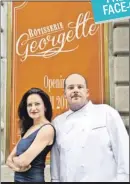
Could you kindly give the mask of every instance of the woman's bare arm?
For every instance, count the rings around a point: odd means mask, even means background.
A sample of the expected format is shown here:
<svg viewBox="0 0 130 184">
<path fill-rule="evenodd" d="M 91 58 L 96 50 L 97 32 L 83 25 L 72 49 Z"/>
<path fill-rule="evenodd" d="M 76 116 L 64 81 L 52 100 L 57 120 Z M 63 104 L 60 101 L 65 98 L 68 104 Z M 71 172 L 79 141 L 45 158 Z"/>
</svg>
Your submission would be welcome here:
<svg viewBox="0 0 130 184">
<path fill-rule="evenodd" d="M 13 149 L 9 156 L 8 157 L 6 163 L 6 165 L 14 171 L 23 172 L 28 171 L 26 170 L 30 169 L 31 166 L 30 165 L 26 167 L 20 167 L 15 163 L 14 163 L 13 159 L 16 155 L 17 144 Z"/>
<path fill-rule="evenodd" d="M 39 131 L 35 139 L 31 145 L 24 153 L 17 157 L 13 157 L 13 159 L 14 163 L 21 167 L 25 167 L 29 165 L 40 152 L 41 154 L 41 152 L 47 145 L 52 144 L 54 136 L 54 130 L 52 126 L 47 125 L 43 127 L 39 130 Z"/>
<path fill-rule="evenodd" d="M 17 144 L 13 149 L 9 156 L 8 157 L 6 163 L 6 165 L 14 171 L 18 171 L 20 169 L 13 161 L 13 157 L 17 156 L 16 155 L 16 152 Z"/>
</svg>

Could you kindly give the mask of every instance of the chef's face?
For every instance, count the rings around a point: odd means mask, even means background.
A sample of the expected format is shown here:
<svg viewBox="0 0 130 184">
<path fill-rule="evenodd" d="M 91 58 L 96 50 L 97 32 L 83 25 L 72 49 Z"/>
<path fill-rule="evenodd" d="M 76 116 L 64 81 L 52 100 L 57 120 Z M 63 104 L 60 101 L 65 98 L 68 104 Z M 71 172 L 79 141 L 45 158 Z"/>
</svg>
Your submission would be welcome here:
<svg viewBox="0 0 130 184">
<path fill-rule="evenodd" d="M 81 75 L 77 74 L 73 74 L 71 75 L 66 79 L 65 84 L 65 97 L 67 98 L 68 102 L 69 105 L 71 110 L 75 111 L 80 109 L 81 108 L 86 104 L 87 104 L 89 95 L 87 87 L 86 81 Z"/>
</svg>

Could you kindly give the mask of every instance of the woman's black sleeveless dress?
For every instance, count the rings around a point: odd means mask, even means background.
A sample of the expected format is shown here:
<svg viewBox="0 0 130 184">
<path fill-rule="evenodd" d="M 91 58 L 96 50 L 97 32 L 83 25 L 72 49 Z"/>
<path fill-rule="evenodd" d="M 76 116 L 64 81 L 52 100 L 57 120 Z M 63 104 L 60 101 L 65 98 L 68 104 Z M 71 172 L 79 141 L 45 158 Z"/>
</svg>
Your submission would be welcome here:
<svg viewBox="0 0 130 184">
<path fill-rule="evenodd" d="M 34 140 L 38 132 L 43 126 L 47 125 L 51 125 L 54 129 L 54 140 L 52 145 L 50 145 L 46 146 L 42 152 L 31 162 L 31 167 L 28 171 L 24 172 L 15 172 L 14 179 L 15 182 L 45 182 L 44 178 L 44 174 L 45 162 L 46 156 L 50 151 L 55 141 L 56 137 L 56 133 L 55 129 L 52 124 L 46 124 L 42 126 L 27 137 L 26 138 L 22 138 L 18 144 L 17 147 L 16 155 L 18 156 L 25 152 L 30 146 Z"/>
</svg>

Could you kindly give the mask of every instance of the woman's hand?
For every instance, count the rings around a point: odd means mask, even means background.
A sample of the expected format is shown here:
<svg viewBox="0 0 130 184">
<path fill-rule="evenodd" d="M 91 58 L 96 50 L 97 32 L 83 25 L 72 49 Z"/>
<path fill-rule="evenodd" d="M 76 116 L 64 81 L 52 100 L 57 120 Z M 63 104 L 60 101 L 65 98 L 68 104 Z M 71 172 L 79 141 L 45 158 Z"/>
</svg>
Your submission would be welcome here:
<svg viewBox="0 0 130 184">
<path fill-rule="evenodd" d="M 20 167 L 17 162 L 19 160 L 17 158 L 19 157 L 12 157 L 10 156 L 7 158 L 6 165 L 10 168 L 15 172 L 24 172 L 30 169 L 31 167 L 31 165 L 30 165 L 26 167 Z M 16 162 L 16 163 L 13 161 L 14 159 Z"/>
<path fill-rule="evenodd" d="M 20 168 L 14 164 L 13 159 L 14 158 L 10 156 L 7 158 L 6 165 L 14 171 L 19 171 Z"/>
<path fill-rule="evenodd" d="M 20 168 L 21 166 L 21 164 L 18 156 L 14 156 L 16 157 L 13 157 L 13 161 L 16 166 Z"/>
<path fill-rule="evenodd" d="M 13 161 L 15 165 L 19 168 L 19 171 L 17 172 L 24 172 L 30 169 L 31 167 L 31 165 L 23 166 L 22 163 L 21 158 L 20 160 L 18 156 L 16 157 L 17 156 L 13 157 Z"/>
<path fill-rule="evenodd" d="M 24 172 L 28 171 L 31 167 L 31 165 L 24 167 L 20 167 L 19 171 L 16 172 Z"/>
</svg>

